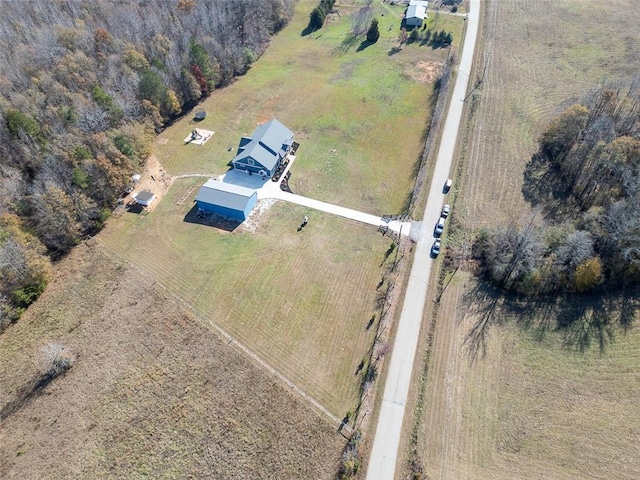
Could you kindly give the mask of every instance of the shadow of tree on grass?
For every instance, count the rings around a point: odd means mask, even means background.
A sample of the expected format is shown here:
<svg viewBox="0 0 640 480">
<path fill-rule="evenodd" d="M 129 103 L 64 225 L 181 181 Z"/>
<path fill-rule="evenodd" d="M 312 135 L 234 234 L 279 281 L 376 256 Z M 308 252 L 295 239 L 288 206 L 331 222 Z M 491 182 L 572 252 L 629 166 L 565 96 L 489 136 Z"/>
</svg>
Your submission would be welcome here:
<svg viewBox="0 0 640 480">
<path fill-rule="evenodd" d="M 331 50 L 332 54 L 337 55 L 344 55 L 356 45 L 360 38 L 358 35 L 348 34 L 345 38 L 340 44 L 340 45 Z M 358 51 L 360 51 L 360 47 L 358 47 Z"/>
<path fill-rule="evenodd" d="M 477 286 L 466 295 L 464 301 L 465 310 L 463 316 L 472 315 L 477 318 L 465 336 L 464 343 L 469 349 L 469 356 L 472 363 L 485 355 L 490 328 L 511 320 L 524 330 L 531 332 L 536 340 L 541 341 L 550 334 L 559 334 L 563 348 L 584 353 L 593 346 L 597 346 L 601 354 L 605 353 L 607 346 L 614 342 L 617 331 L 627 332 L 637 317 L 640 306 L 640 288 L 626 289 L 615 294 L 587 295 L 579 296 L 551 295 L 538 297 L 534 299 L 505 294 L 485 282 L 479 282 Z"/>
<path fill-rule="evenodd" d="M 309 35 L 317 30 L 317 29 L 310 25 L 307 25 L 301 32 L 301 36 L 304 37 Z"/>
<path fill-rule="evenodd" d="M 374 44 L 376 42 L 372 42 L 368 40 L 363 40 L 365 41 L 362 41 L 356 50 L 358 52 L 365 50 L 368 47 Z"/>
</svg>

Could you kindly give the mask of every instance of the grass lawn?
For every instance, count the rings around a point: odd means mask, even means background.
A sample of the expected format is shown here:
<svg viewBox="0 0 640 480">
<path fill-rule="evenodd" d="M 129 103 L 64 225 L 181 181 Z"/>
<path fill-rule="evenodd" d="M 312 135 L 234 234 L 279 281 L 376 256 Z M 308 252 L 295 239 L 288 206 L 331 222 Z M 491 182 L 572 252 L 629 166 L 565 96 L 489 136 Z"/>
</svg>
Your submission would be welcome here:
<svg viewBox="0 0 640 480">
<path fill-rule="evenodd" d="M 256 230 L 252 233 L 242 227 L 232 233 L 183 221 L 193 203 L 178 205 L 177 202 L 197 179 L 177 180 L 161 203 L 148 215 L 126 214 L 100 235 L 100 242 L 149 273 L 161 284 L 193 308 L 204 322 L 220 326 L 293 381 L 337 415 L 342 415 L 352 407 L 357 397 L 358 383 L 355 371 L 372 341 L 375 329 L 364 329 L 375 310 L 376 287 L 382 276 L 381 264 L 390 242 L 369 226 L 280 202 L 263 214 Z M 301 233 L 296 230 L 303 215 L 309 216 L 309 225 Z"/>
<path fill-rule="evenodd" d="M 177 205 L 189 188 L 201 184 L 203 179 L 178 179 L 151 215 L 126 215 L 111 222 L 99 239 L 108 248 L 152 274 L 156 280 L 193 308 L 203 321 L 222 328 L 340 417 L 355 406 L 360 382 L 355 369 L 366 356 L 376 330 L 365 328 L 375 311 L 376 288 L 382 277 L 384 255 L 390 244 L 370 227 L 280 202 L 262 216 L 254 233 L 242 228 L 231 234 L 184 221 L 196 191 L 185 204 Z M 409 44 L 396 54 L 391 51 L 397 44 L 402 8 L 375 3 L 382 34 L 377 43 L 360 49 L 360 41 L 346 46 L 354 6 L 340 5 L 342 17 L 332 16 L 324 29 L 306 36 L 302 35 L 314 2 L 301 2 L 291 24 L 275 38 L 268 50 L 243 78 L 215 93 L 203 103 L 208 115 L 198 126 L 216 132 L 204 146 L 184 145 L 183 140 L 195 126 L 191 118 L 184 118 L 158 136 L 156 156 L 171 176 L 193 172 L 217 174 L 225 171 L 241 135 L 250 134 L 258 122 L 277 117 L 294 131 L 300 146 L 290 184 L 297 193 L 373 213 L 397 213 L 411 187 L 410 169 L 421 153 L 423 131 L 428 118 L 432 85 L 447 51 Z M 302 233 L 295 232 L 302 216 L 308 215 L 311 223 Z"/>
<path fill-rule="evenodd" d="M 318 2 L 302 1 L 296 7 L 296 13 L 290 25 L 274 39 L 266 52 L 246 75 L 228 87 L 217 91 L 203 103 L 208 117 L 197 125 L 216 133 L 203 147 L 183 145 L 183 140 L 196 125 L 189 115 L 159 136 L 155 153 L 170 174 L 197 172 L 222 173 L 235 153 L 241 135 L 251 133 L 257 125 L 275 116 L 292 130 L 300 146 L 290 185 L 296 193 L 377 214 L 398 213 L 412 184 L 411 173 L 413 163 L 418 159 L 423 145 L 422 134 L 428 118 L 432 84 L 448 51 L 444 49 L 433 50 L 430 46 L 406 45 L 399 53 L 389 54 L 397 42 L 403 8 L 375 2 L 374 7 L 380 26 L 381 36 L 377 43 L 361 49 L 361 39 L 350 42 L 351 14 L 363 5 L 338 4 L 342 17 L 332 16 L 322 30 L 302 36 L 308 21 L 308 13 Z M 447 21 L 447 28 L 457 33 L 454 42 L 459 43 L 463 20 L 456 17 L 453 22 Z"/>
</svg>

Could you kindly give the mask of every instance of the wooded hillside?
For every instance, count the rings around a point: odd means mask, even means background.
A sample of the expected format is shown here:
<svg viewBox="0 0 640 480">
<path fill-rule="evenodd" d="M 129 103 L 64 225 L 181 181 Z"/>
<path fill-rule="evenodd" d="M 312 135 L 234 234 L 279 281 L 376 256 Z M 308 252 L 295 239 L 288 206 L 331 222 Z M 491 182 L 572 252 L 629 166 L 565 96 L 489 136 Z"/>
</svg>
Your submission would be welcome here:
<svg viewBox="0 0 640 480">
<path fill-rule="evenodd" d="M 154 133 L 217 88 L 222 87 L 246 71 L 265 49 L 271 36 L 286 24 L 292 13 L 294 0 L 63 0 L 54 2 L 3 0 L 0 24 L 0 331 L 45 289 L 50 266 L 48 261 L 63 255 L 85 235 L 99 230 L 135 170 L 149 154 Z"/>
</svg>

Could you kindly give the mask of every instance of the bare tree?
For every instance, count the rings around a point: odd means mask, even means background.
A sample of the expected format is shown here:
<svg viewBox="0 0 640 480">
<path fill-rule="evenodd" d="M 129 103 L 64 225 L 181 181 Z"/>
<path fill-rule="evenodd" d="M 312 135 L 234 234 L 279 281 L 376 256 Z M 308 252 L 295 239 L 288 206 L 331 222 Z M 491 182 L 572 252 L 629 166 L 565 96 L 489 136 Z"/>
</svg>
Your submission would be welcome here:
<svg viewBox="0 0 640 480">
<path fill-rule="evenodd" d="M 558 249 L 556 253 L 555 265 L 565 269 L 574 270 L 580 264 L 594 255 L 594 250 L 593 235 L 587 231 L 579 230 L 568 235 L 564 243 Z"/>
<path fill-rule="evenodd" d="M 369 3 L 355 12 L 351 17 L 351 34 L 356 37 L 360 37 L 365 35 L 371 23 L 374 14 L 371 2 Z"/>
<path fill-rule="evenodd" d="M 605 227 L 609 234 L 609 239 L 616 255 L 620 257 L 624 262 L 628 262 L 634 264 L 640 264 L 640 194 L 638 194 L 630 199 L 619 201 L 611 205 L 603 219 Z"/>
<path fill-rule="evenodd" d="M 487 260 L 491 272 L 491 276 L 505 288 L 511 288 L 516 280 L 532 271 L 539 263 L 544 246 L 541 237 L 540 230 L 534 222 L 538 212 L 536 210 L 524 227 L 519 227 L 513 224 L 499 230 L 493 235 L 486 250 L 488 256 Z"/>
<path fill-rule="evenodd" d="M 74 356 L 60 343 L 54 342 L 50 342 L 42 348 L 42 358 L 41 360 L 44 374 L 53 377 L 57 376 L 71 368 L 75 360 Z"/>
</svg>

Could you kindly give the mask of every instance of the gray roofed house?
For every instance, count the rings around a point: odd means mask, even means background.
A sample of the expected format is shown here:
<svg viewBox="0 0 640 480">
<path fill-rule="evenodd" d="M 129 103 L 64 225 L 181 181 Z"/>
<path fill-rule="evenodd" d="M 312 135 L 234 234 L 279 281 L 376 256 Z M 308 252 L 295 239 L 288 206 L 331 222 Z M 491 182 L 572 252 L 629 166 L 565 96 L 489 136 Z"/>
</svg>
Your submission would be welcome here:
<svg viewBox="0 0 640 480">
<path fill-rule="evenodd" d="M 420 0 L 411 0 L 408 8 L 405 15 L 405 25 L 408 27 L 418 27 L 422 25 L 424 19 L 428 17 L 426 12 L 428 5 L 428 1 Z"/>
<path fill-rule="evenodd" d="M 237 154 L 232 161 L 233 167 L 236 169 L 258 174 L 265 176 L 272 176 L 282 160 L 283 160 L 291 148 L 293 141 L 293 132 L 276 119 L 272 120 L 257 127 L 250 137 L 242 137 L 240 141 Z"/>
<path fill-rule="evenodd" d="M 246 219 L 257 202 L 257 191 L 249 188 L 212 179 L 210 179 L 201 187 L 196 197 L 196 202 L 199 209 L 242 220 Z"/>
</svg>

